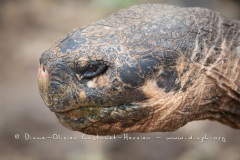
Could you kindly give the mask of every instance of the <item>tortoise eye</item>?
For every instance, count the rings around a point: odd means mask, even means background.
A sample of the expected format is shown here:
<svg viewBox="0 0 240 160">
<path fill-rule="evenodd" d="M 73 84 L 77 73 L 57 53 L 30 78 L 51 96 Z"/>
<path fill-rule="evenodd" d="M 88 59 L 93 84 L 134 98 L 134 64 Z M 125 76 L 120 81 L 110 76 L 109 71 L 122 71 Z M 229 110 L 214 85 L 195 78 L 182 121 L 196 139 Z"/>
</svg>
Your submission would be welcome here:
<svg viewBox="0 0 240 160">
<path fill-rule="evenodd" d="M 90 64 L 88 67 L 88 71 L 91 72 L 97 72 L 97 71 L 99 67 L 99 65 L 94 64 Z"/>
<path fill-rule="evenodd" d="M 89 62 L 84 66 L 80 68 L 79 69 L 76 65 L 77 68 L 76 69 L 77 74 L 81 74 L 79 75 L 84 79 L 90 79 L 95 77 L 98 76 L 106 71 L 108 66 L 102 61 L 91 61 Z"/>
</svg>

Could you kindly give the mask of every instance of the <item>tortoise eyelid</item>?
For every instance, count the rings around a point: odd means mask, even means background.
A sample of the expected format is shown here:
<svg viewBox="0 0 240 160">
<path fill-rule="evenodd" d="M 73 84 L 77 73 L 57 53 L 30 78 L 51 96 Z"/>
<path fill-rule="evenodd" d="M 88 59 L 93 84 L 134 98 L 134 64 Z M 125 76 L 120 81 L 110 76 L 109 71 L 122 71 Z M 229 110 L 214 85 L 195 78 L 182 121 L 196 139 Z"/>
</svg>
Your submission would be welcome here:
<svg viewBox="0 0 240 160">
<path fill-rule="evenodd" d="M 73 69 L 75 73 L 80 75 L 83 79 L 90 79 L 95 77 L 98 76 L 106 71 L 109 66 L 109 63 L 107 61 L 101 60 L 94 60 L 96 61 L 91 60 L 87 61 L 87 65 L 86 63 L 83 67 L 78 67 L 78 63 L 80 63 L 75 61 L 77 60 L 73 61 L 73 63 L 74 69 Z M 91 65 L 93 65 L 97 66 L 97 70 L 93 72 L 89 71 L 88 70 Z"/>
<path fill-rule="evenodd" d="M 85 79 L 90 79 L 100 75 L 101 74 L 102 74 L 107 70 L 107 66 L 103 64 L 102 65 L 98 65 L 98 67 L 97 71 L 93 72 L 89 72 L 89 74 L 86 69 L 86 72 L 83 73 L 82 78 Z"/>
</svg>

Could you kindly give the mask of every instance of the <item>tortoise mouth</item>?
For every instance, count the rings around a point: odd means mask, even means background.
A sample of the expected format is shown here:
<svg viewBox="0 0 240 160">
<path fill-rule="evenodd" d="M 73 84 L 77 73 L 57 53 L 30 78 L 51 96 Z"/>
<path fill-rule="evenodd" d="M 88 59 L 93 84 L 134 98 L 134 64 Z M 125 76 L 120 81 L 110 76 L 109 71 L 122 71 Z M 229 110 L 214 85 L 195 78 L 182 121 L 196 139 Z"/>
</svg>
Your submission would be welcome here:
<svg viewBox="0 0 240 160">
<path fill-rule="evenodd" d="M 82 107 L 63 112 L 55 112 L 55 114 L 62 125 L 72 130 L 82 131 L 83 132 L 89 134 L 96 134 L 96 133 L 104 135 L 105 132 L 110 131 L 111 126 L 114 126 L 120 129 L 122 129 L 127 126 L 132 126 L 137 123 L 144 120 L 149 114 L 150 110 L 147 108 L 142 108 L 142 106 L 133 105 L 129 104 L 130 105 L 123 105 L 108 107 Z"/>
<path fill-rule="evenodd" d="M 113 107 L 118 107 L 116 106 L 99 106 L 89 105 L 85 104 L 87 105 L 80 105 L 68 106 L 60 105 L 62 106 L 57 105 L 59 106 L 52 104 L 54 105 L 48 106 L 52 112 L 59 113 L 65 113 L 74 111 L 78 110 L 79 111 L 86 111 L 93 112 L 91 111 L 95 112 L 97 110 L 102 109 L 106 108 L 105 109 Z"/>
</svg>

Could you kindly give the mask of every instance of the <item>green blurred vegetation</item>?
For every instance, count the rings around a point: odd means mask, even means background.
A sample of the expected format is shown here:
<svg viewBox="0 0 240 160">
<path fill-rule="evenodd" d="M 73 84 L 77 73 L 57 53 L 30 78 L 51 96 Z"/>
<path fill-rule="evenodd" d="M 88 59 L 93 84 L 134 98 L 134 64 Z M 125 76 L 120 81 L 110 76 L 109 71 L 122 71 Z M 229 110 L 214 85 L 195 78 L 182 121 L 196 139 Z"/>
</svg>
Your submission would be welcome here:
<svg viewBox="0 0 240 160">
<path fill-rule="evenodd" d="M 140 2 L 140 0 L 93 0 L 94 7 L 95 6 L 97 6 L 102 9 L 112 10 L 116 10 L 127 7 L 132 5 L 139 4 Z"/>
</svg>

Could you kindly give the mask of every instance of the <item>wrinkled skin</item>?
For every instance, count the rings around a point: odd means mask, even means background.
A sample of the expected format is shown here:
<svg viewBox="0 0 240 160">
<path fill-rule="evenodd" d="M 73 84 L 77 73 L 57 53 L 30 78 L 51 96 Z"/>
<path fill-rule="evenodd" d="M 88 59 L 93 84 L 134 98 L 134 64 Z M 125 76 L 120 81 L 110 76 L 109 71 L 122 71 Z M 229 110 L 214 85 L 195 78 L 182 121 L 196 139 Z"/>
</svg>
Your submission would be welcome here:
<svg viewBox="0 0 240 160">
<path fill-rule="evenodd" d="M 146 4 L 128 8 L 115 13 L 104 19 L 90 25 L 76 29 L 41 55 L 38 77 L 39 90 L 44 101 L 51 111 L 55 113 L 60 122 L 68 128 L 90 134 L 108 135 L 129 132 L 173 131 L 191 121 L 203 119 L 216 120 L 235 128 L 240 128 L 240 23 L 226 18 L 215 12 L 200 8 L 181 8 L 168 5 L 152 4 Z"/>
</svg>

